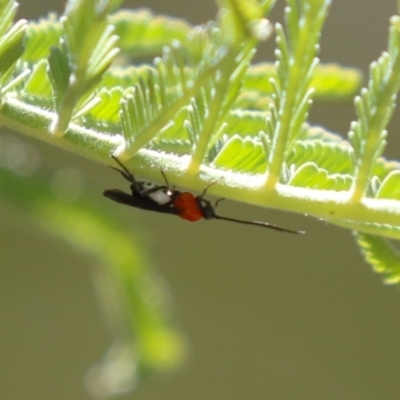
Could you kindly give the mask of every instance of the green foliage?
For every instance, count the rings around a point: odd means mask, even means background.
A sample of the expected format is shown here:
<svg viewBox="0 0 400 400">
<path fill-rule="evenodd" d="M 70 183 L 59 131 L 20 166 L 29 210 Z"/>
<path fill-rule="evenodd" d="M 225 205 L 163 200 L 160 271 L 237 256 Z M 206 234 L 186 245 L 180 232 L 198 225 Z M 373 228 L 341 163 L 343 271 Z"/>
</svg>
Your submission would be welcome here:
<svg viewBox="0 0 400 400">
<path fill-rule="evenodd" d="M 388 240 L 382 237 L 366 234 L 356 234 L 356 238 L 362 252 L 367 262 L 372 265 L 375 271 L 384 275 L 385 283 L 390 284 L 398 284 L 400 281 L 400 254 Z"/>
<path fill-rule="evenodd" d="M 52 47 L 57 46 L 62 33 L 62 25 L 55 14 L 50 14 L 47 18 L 39 20 L 38 22 L 29 22 L 26 33 L 26 48 L 22 56 L 23 60 L 30 63 L 35 63 L 43 59 L 47 59 Z"/>
<path fill-rule="evenodd" d="M 113 3 L 105 1 L 100 3 L 95 0 L 83 0 L 69 3 L 66 14 L 63 20 L 63 31 L 60 41 L 59 46 L 51 49 L 49 59 L 49 75 L 55 98 L 55 106 L 58 116 L 56 123 L 52 128 L 53 133 L 60 136 L 64 134 L 72 118 L 83 108 L 89 106 L 85 102 L 93 93 L 103 74 L 109 67 L 118 52 L 116 45 L 118 37 L 113 34 L 114 27 L 109 24 L 107 18 Z"/>
<path fill-rule="evenodd" d="M 3 95 L 14 87 L 27 72 L 13 76 L 17 62 L 21 56 L 24 50 L 24 36 L 26 28 L 26 21 L 24 20 L 19 21 L 13 25 L 13 20 L 15 16 L 17 7 L 16 3 L 13 1 L 2 0 L 0 3 L 0 14 L 2 17 L 0 21 L 0 94 Z"/>
<path fill-rule="evenodd" d="M 344 68 L 334 64 L 317 65 L 311 81 L 310 86 L 314 88 L 313 99 L 318 100 L 340 101 L 348 98 L 354 94 L 360 86 L 361 82 L 361 76 L 358 70 L 350 68 Z M 241 108 L 261 109 L 266 110 L 271 102 L 271 96 L 273 92 L 273 87 L 270 77 L 276 81 L 276 66 L 271 63 L 263 63 L 250 65 L 244 77 L 243 87 L 243 91 L 240 96 L 241 103 L 236 105 Z"/>
<path fill-rule="evenodd" d="M 386 127 L 390 120 L 395 106 L 395 102 L 400 85 L 400 18 L 396 16 L 391 18 L 391 23 L 388 52 L 384 53 L 376 62 L 372 63 L 368 88 L 362 90 L 361 95 L 356 97 L 355 104 L 358 120 L 352 124 L 349 138 L 354 150 L 354 154 L 356 170 L 352 196 L 353 201 L 358 202 L 362 199 L 372 173 L 374 165 L 383 152 L 386 142 Z"/>
<path fill-rule="evenodd" d="M 335 65 L 318 65 L 317 55 L 321 30 L 329 10 L 330 0 L 287 0 L 284 25 L 276 24 L 276 62 L 250 63 L 258 43 L 271 37 L 273 28 L 265 18 L 275 2 L 271 0 L 218 0 L 219 10 L 216 20 L 203 26 L 193 26 L 179 19 L 155 15 L 146 10 L 113 12 L 118 1 L 80 0 L 70 1 L 61 19 L 52 14 L 36 22 L 14 21 L 16 2 L 3 0 L 0 4 L 0 123 L 4 126 L 100 162 L 115 166 L 111 155 L 117 156 L 133 171 L 140 171 L 144 180 L 160 180 L 160 170 L 165 171 L 172 185 L 198 192 L 211 183 L 210 194 L 256 205 L 307 214 L 358 232 L 358 241 L 367 261 L 390 282 L 398 283 L 398 254 L 387 240 L 400 238 L 400 164 L 381 158 L 386 144 L 387 129 L 400 85 L 400 17 L 394 16 L 391 20 L 388 50 L 371 66 L 368 84 L 355 99 L 357 121 L 352 123 L 348 140 L 321 127 L 309 126 L 307 120 L 312 101 L 336 101 L 348 99 L 360 88 L 361 76 L 356 70 Z M 146 373 L 158 369 L 162 352 L 167 355 L 165 364 L 174 364 L 179 358 L 179 336 L 159 308 L 147 309 L 140 295 L 141 281 L 132 276 L 146 263 L 127 245 L 130 234 L 113 226 L 112 231 L 120 231 L 117 242 L 106 235 L 111 226 L 106 211 L 83 205 L 75 206 L 59 203 L 39 184 L 29 184 L 2 170 L 4 182 L 0 194 L 41 221 L 40 216 L 46 214 L 49 229 L 67 241 L 93 255 L 97 243 L 105 244 L 96 255 L 124 294 L 121 321 L 128 327 L 128 348 L 135 341 L 137 362 Z M 124 345 L 115 348 L 96 371 L 101 378 L 103 367 L 115 357 L 133 357 Z M 92 228 L 86 232 L 75 232 L 71 222 L 80 220 Z M 164 350 L 148 355 L 149 348 L 158 348 L 146 335 L 150 332 Z M 129 60 L 141 60 L 155 56 L 154 62 L 128 64 Z M 133 320 L 139 313 L 143 320 Z"/>
<path fill-rule="evenodd" d="M 294 142 L 302 134 L 302 125 L 306 121 L 313 91 L 310 86 L 311 81 L 317 62 L 315 55 L 318 48 L 318 43 L 320 35 L 320 30 L 325 19 L 330 1 L 300 2 L 298 5 L 296 1 L 289 1 L 285 16 L 286 18 L 287 36 L 280 24 L 276 24 L 277 38 L 277 49 L 275 53 L 277 58 L 277 79 L 269 79 L 274 89 L 273 100 L 270 109 L 270 115 L 267 119 L 266 130 L 270 142 L 269 151 L 268 170 L 265 185 L 267 190 L 272 190 L 280 179 L 284 161 Z"/>
<path fill-rule="evenodd" d="M 192 28 L 190 24 L 183 20 L 170 17 L 155 15 L 147 9 L 134 11 L 128 10 L 121 10 L 110 16 L 109 22 L 115 26 L 115 34 L 120 38 L 118 45 L 122 52 L 130 57 L 141 58 L 153 56 L 160 54 L 163 48 L 167 43 L 171 43 L 175 40 L 184 43 Z"/>
</svg>

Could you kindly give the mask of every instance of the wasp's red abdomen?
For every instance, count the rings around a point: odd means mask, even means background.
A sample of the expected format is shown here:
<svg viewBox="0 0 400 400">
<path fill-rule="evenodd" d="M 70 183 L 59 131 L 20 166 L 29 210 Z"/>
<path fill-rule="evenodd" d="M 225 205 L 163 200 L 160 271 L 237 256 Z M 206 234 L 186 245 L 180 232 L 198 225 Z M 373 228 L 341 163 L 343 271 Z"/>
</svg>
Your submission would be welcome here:
<svg viewBox="0 0 400 400">
<path fill-rule="evenodd" d="M 194 222 L 204 218 L 202 211 L 199 207 L 198 203 L 195 196 L 189 192 L 181 192 L 173 201 L 173 206 L 179 211 L 178 215 L 182 218 L 186 220 Z"/>
</svg>

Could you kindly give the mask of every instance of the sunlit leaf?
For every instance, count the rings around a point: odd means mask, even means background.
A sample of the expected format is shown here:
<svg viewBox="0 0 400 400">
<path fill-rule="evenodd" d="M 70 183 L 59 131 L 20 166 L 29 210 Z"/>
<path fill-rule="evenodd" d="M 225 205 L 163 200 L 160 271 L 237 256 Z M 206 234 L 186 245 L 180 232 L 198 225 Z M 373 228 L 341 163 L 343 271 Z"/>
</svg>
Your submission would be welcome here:
<svg viewBox="0 0 400 400">
<path fill-rule="evenodd" d="M 337 190 L 335 191 L 347 190 L 351 187 L 352 181 L 352 176 L 343 174 L 329 174 L 326 169 L 320 168 L 313 162 L 309 162 L 304 164 L 299 168 L 293 172 L 289 180 L 288 184 L 295 186 L 317 189 L 324 190 Z"/>
<path fill-rule="evenodd" d="M 355 236 L 365 259 L 374 269 L 377 272 L 384 276 L 385 283 L 390 284 L 398 284 L 400 281 L 400 254 L 390 242 L 386 238 L 362 233 L 357 233 Z"/>
<path fill-rule="evenodd" d="M 356 202 L 360 201 L 368 186 L 368 181 L 371 177 L 376 160 L 381 156 L 386 145 L 387 127 L 395 106 L 395 101 L 400 85 L 400 54 L 399 50 L 400 36 L 400 17 L 396 16 L 391 18 L 391 25 L 388 50 L 375 62 L 371 64 L 368 88 L 363 89 L 360 95 L 355 98 L 355 107 L 358 119 L 352 123 L 349 138 L 354 150 L 356 173 L 352 194 L 352 200 Z"/>
</svg>

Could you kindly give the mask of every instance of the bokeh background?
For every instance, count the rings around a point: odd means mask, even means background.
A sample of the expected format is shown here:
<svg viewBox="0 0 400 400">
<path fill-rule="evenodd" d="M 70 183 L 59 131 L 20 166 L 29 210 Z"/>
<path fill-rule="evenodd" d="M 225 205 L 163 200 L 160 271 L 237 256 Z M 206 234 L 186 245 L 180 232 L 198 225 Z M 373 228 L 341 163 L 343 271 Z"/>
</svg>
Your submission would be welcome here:
<svg viewBox="0 0 400 400">
<path fill-rule="evenodd" d="M 124 399 L 153 400 L 157 399 L 280 400 L 398 400 L 400 391 L 400 293 L 396 288 L 384 286 L 381 280 L 361 258 L 350 232 L 330 226 L 311 218 L 224 202 L 221 212 L 242 218 L 267 220 L 294 229 L 307 229 L 307 236 L 300 237 L 214 221 L 190 224 L 176 218 L 150 214 L 115 205 L 116 217 L 131 220 L 132 228 L 140 230 L 153 261 L 168 283 L 175 298 L 180 323 L 190 342 L 190 356 L 185 366 L 174 374 L 149 382 Z M 101 357 L 111 340 L 100 315 L 91 281 L 92 261 L 23 219 L 3 204 L 0 214 L 0 399 L 19 400 L 89 400 L 82 383 L 87 368 Z M 369 64 L 386 48 L 388 20 L 396 11 L 396 0 L 334 0 L 323 34 L 321 60 L 359 67 L 367 74 Z M 79 169 L 87 187 L 99 193 L 98 201 L 108 201 L 101 196 L 102 190 L 124 184 L 113 171 L 47 145 L 30 141 L 42 157 L 41 168 L 56 173 L 59 169 L 73 167 Z M 136 7 L 146 6 L 156 11 L 185 18 L 194 23 L 202 23 L 215 16 L 216 7 L 212 0 L 142 0 L 125 2 L 125 6 Z M 314 105 L 310 120 L 345 135 L 354 116 L 351 103 Z M 63 0 L 20 0 L 19 18 L 38 18 L 52 11 L 63 12 Z M 398 110 L 390 126 L 388 146 L 385 153 L 388 158 L 400 157 L 399 114 Z M 279 0 L 271 16 L 272 21 L 282 20 L 284 0 Z M 271 43 L 260 48 L 259 59 L 271 59 L 273 48 Z"/>
</svg>

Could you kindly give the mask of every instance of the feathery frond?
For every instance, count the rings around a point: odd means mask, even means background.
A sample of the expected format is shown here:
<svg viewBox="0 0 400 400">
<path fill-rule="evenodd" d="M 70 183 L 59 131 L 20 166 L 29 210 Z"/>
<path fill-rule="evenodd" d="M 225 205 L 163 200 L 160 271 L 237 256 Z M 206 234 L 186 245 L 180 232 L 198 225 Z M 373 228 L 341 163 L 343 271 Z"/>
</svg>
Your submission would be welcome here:
<svg viewBox="0 0 400 400">
<path fill-rule="evenodd" d="M 0 2 L 0 67 L 0 98 L 8 91 L 14 88 L 29 72 L 18 73 L 17 76 L 13 76 L 18 61 L 24 50 L 24 42 L 26 27 L 26 20 L 21 20 L 13 24 L 13 20 L 16 14 L 17 8 L 17 3 L 12 0 L 4 0 Z"/>
<path fill-rule="evenodd" d="M 386 238 L 362 233 L 356 233 L 355 235 L 358 244 L 366 261 L 371 265 L 376 272 L 382 274 L 384 277 L 385 283 L 390 284 L 396 284 L 400 283 L 400 254 L 390 242 Z"/>
<path fill-rule="evenodd" d="M 56 106 L 58 117 L 52 129 L 56 136 L 64 135 L 69 124 L 75 113 L 79 112 L 79 107 L 83 107 L 94 91 L 103 74 L 108 68 L 118 52 L 116 45 L 118 38 L 113 32 L 113 27 L 108 22 L 107 18 L 113 3 L 107 0 L 99 3 L 95 0 L 81 0 L 71 2 L 63 19 L 63 33 L 58 47 L 52 49 L 49 59 L 50 78 L 56 98 Z"/>
<path fill-rule="evenodd" d="M 318 61 L 315 57 L 318 47 L 320 32 L 328 11 L 330 1 L 305 1 L 298 4 L 296 0 L 290 0 L 285 12 L 287 35 L 280 24 L 276 24 L 277 41 L 277 49 L 275 53 L 277 58 L 277 79 L 271 78 L 270 82 L 273 87 L 273 102 L 270 107 L 271 116 L 267 118 L 266 132 L 271 138 L 271 149 L 269 153 L 268 167 L 265 184 L 266 189 L 272 190 L 279 181 L 285 158 L 292 145 L 301 132 L 303 123 L 306 121 L 313 91 L 310 86 L 313 74 Z"/>
<path fill-rule="evenodd" d="M 355 100 L 357 121 L 352 123 L 348 141 L 339 135 L 306 123 L 312 100 L 347 100 L 359 87 L 361 75 L 353 69 L 332 65 L 318 65 L 317 53 L 321 31 L 331 0 L 287 0 L 284 26 L 276 24 L 276 63 L 250 64 L 258 42 L 268 38 L 273 29 L 264 16 L 273 8 L 274 0 L 217 0 L 220 8 L 216 21 L 202 26 L 194 26 L 182 20 L 156 15 L 144 10 L 110 13 L 120 0 L 78 0 L 69 2 L 64 16 L 60 18 L 52 14 L 37 22 L 15 21 L 16 2 L 4 0 L 0 3 L 0 123 L 6 127 L 72 151 L 93 160 L 115 165 L 110 155 L 118 156 L 131 171 L 138 171 L 145 180 L 161 180 L 160 170 L 164 170 L 171 185 L 199 192 L 209 186 L 209 194 L 266 207 L 307 214 L 358 232 L 358 242 L 367 261 L 391 283 L 400 283 L 399 254 L 386 239 L 400 239 L 400 163 L 381 158 L 386 144 L 387 125 L 392 115 L 400 82 L 400 16 L 392 17 L 388 50 L 371 67 L 368 85 Z M 134 331 L 133 322 L 141 324 L 136 341 L 138 364 L 149 371 L 164 363 L 151 350 L 165 344 L 171 365 L 179 358 L 180 338 L 157 307 L 149 311 L 140 296 L 125 263 L 114 259 L 116 249 L 127 256 L 127 264 L 135 261 L 128 245 L 128 232 L 111 241 L 106 229 L 118 231 L 109 221 L 96 223 L 93 210 L 59 205 L 40 184 L 28 184 L 2 170 L 2 196 L 30 213 L 38 220 L 45 214 L 50 229 L 69 242 L 91 252 L 96 241 L 104 244 L 99 252 L 123 287 L 128 313 L 128 331 Z M 113 359 L 127 355 L 132 363 L 132 342 L 128 342 L 128 354 L 125 346 L 115 348 L 97 370 L 99 378 Z M 90 234 L 74 233 L 79 219 L 92 228 Z M 155 60 L 146 64 L 136 61 L 154 56 Z M 14 184 L 25 191 L 23 198 L 15 191 Z M 135 311 L 144 316 L 143 320 L 133 321 Z M 146 328 L 155 335 L 148 339 Z M 128 383 L 137 378 L 133 373 Z"/>
<path fill-rule="evenodd" d="M 360 202 L 367 189 L 375 163 L 382 153 L 386 145 L 387 126 L 394 110 L 397 93 L 400 87 L 400 17 L 396 16 L 391 18 L 389 45 L 388 52 L 383 53 L 377 62 L 372 63 L 370 70 L 370 76 L 368 87 L 362 90 L 360 96 L 355 97 L 355 108 L 359 120 L 352 123 L 349 138 L 354 150 L 354 161 L 356 168 L 355 180 L 352 189 L 352 202 Z"/>
</svg>

